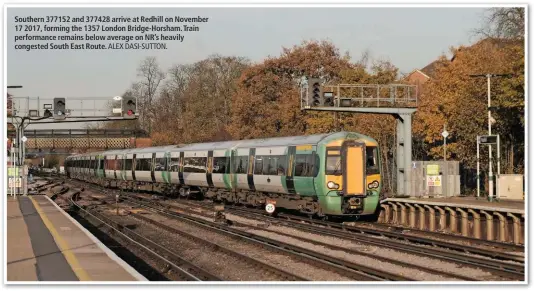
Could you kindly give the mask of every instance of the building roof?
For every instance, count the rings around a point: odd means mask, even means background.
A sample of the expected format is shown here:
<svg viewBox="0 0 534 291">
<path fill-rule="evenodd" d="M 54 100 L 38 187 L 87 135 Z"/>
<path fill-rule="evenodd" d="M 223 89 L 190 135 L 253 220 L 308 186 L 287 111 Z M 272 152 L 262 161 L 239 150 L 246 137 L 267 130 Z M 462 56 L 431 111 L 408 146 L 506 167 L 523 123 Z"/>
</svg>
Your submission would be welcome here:
<svg viewBox="0 0 534 291">
<path fill-rule="evenodd" d="M 421 72 L 430 78 L 434 77 L 435 75 L 435 71 L 439 62 L 439 60 L 436 60 L 434 61 L 423 68 L 419 70 Z"/>
</svg>

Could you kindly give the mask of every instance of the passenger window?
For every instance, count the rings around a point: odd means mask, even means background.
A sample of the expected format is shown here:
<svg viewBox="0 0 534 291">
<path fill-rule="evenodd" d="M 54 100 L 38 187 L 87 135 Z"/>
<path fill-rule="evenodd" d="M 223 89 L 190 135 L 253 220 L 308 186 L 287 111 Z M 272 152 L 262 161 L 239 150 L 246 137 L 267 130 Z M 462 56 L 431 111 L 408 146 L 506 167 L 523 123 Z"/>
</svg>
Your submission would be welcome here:
<svg viewBox="0 0 534 291">
<path fill-rule="evenodd" d="M 227 157 L 214 157 L 213 160 L 213 168 L 212 172 L 215 173 L 224 174 L 222 173 L 227 173 L 228 169 L 228 164 L 229 158 Z"/>
<path fill-rule="evenodd" d="M 297 154 L 296 156 L 295 167 L 295 172 L 294 176 L 299 177 L 312 177 L 316 175 L 315 172 L 315 159 L 316 155 L 314 154 Z"/>
<path fill-rule="evenodd" d="M 207 171 L 206 165 L 207 161 L 207 157 L 190 157 L 184 159 L 184 172 L 199 173 L 206 173 Z"/>
<path fill-rule="evenodd" d="M 373 147 L 371 145 L 370 147 L 366 147 L 366 169 L 367 175 L 378 174 L 380 173 L 378 162 L 378 152 L 377 147 Z"/>
<path fill-rule="evenodd" d="M 179 158 L 177 157 L 173 157 L 170 162 L 169 171 L 174 172 L 179 172 Z"/>
<path fill-rule="evenodd" d="M 236 175 L 237 174 L 245 174 L 247 173 L 248 163 L 248 156 L 237 156 L 236 158 L 235 156 L 235 161 L 234 166 Z"/>
</svg>

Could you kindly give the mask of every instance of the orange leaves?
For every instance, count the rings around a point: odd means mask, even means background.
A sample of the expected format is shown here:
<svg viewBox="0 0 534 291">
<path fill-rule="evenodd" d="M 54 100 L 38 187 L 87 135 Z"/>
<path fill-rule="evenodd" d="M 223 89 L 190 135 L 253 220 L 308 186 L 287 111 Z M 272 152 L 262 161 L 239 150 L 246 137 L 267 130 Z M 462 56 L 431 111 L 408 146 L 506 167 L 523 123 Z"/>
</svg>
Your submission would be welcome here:
<svg viewBox="0 0 534 291">
<path fill-rule="evenodd" d="M 504 100 L 503 96 L 524 96 L 520 89 L 521 71 L 517 69 L 524 66 L 524 60 L 516 43 L 504 40 L 492 39 L 485 39 L 470 47 L 461 47 L 455 50 L 455 55 L 451 61 L 443 61 L 437 70 L 435 76 L 425 84 L 414 123 L 414 132 L 423 137 L 426 142 L 435 143 L 430 150 L 431 156 L 442 156 L 441 142 L 443 138 L 440 134 L 443 128 L 443 124 L 447 122 L 447 128 L 451 135 L 448 140 L 451 144 L 450 150 L 451 156 L 455 157 L 469 167 L 473 167 L 476 155 L 476 135 L 487 134 L 487 84 L 485 78 L 477 79 L 468 76 L 471 74 L 501 73 L 518 72 L 518 77 L 505 81 L 496 79 L 492 79 L 492 106 L 510 105 Z M 514 117 L 508 116 L 498 121 L 494 128 L 494 133 L 499 133 L 498 128 L 504 128 L 513 123 Z M 520 97 L 510 103 L 520 107 L 522 102 L 516 102 L 524 99 Z M 495 116 L 499 116 L 499 112 L 494 112 Z M 513 55 L 512 51 L 519 52 Z M 524 132 L 524 128 L 518 130 Z M 500 134 L 506 134 L 502 130 Z M 457 143 L 456 147 L 451 145 Z"/>
</svg>

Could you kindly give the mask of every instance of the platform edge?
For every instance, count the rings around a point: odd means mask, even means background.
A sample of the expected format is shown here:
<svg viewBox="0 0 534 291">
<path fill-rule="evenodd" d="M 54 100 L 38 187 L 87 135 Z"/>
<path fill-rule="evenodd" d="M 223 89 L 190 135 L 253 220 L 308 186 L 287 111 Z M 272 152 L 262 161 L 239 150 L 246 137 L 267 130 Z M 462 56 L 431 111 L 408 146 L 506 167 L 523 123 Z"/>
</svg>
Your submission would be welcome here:
<svg viewBox="0 0 534 291">
<path fill-rule="evenodd" d="M 102 250 L 108 255 L 108 257 L 117 263 L 127 271 L 131 275 L 139 281 L 149 281 L 145 277 L 138 272 L 108 248 L 90 232 L 71 216 L 62 209 L 52 200 L 47 196 L 45 196 L 58 210 L 75 224 L 79 228 Z M 116 281 L 119 282 L 126 282 L 124 281 Z"/>
</svg>

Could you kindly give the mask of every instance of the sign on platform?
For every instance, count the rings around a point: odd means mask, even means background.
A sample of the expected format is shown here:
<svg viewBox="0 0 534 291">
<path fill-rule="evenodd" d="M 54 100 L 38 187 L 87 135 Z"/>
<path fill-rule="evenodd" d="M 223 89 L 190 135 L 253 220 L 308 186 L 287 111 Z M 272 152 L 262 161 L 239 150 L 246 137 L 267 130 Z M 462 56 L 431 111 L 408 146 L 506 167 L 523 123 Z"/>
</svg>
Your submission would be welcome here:
<svg viewBox="0 0 534 291">
<path fill-rule="evenodd" d="M 427 165 L 427 175 L 439 175 L 439 165 Z"/>
<path fill-rule="evenodd" d="M 11 177 L 15 176 L 19 176 L 20 174 L 19 167 L 9 167 L 8 170 L 8 176 L 12 176 Z"/>
<path fill-rule="evenodd" d="M 442 186 L 442 176 L 440 175 L 436 176 L 427 176 L 427 184 L 429 187 L 432 186 L 438 187 Z"/>
<path fill-rule="evenodd" d="M 22 179 L 20 177 L 18 178 L 9 177 L 9 188 L 15 187 L 18 188 L 22 187 Z"/>
</svg>

